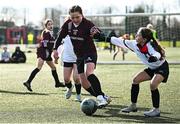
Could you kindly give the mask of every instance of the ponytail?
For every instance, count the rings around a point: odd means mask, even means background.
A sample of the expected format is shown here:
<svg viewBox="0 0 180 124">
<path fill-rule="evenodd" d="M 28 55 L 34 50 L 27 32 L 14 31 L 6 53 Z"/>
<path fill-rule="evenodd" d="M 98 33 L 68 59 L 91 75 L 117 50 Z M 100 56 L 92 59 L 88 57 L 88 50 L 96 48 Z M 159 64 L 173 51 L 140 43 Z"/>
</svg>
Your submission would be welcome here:
<svg viewBox="0 0 180 124">
<path fill-rule="evenodd" d="M 157 40 L 153 37 L 152 38 L 152 46 L 153 46 L 155 50 L 161 54 L 161 58 L 160 59 L 166 58 L 165 57 L 165 51 Z"/>
</svg>

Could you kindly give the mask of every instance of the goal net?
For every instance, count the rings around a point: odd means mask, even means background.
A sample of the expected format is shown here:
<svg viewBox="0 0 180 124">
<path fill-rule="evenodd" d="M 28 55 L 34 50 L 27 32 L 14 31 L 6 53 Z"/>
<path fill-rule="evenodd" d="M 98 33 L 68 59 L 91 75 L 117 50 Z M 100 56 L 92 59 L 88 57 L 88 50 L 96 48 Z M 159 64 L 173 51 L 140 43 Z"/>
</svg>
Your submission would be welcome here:
<svg viewBox="0 0 180 124">
<path fill-rule="evenodd" d="M 136 33 L 140 26 L 141 27 L 145 27 L 149 24 L 152 24 L 153 28 L 157 33 L 158 40 L 162 42 L 162 45 L 169 47 L 173 46 L 180 47 L 180 13 L 129 13 L 127 14 L 103 14 L 89 15 L 85 15 L 85 17 L 92 21 L 92 22 L 102 30 L 104 31 L 107 36 L 113 29 L 116 32 L 117 36 L 120 36 L 126 33 L 129 34 L 130 34 L 132 40 L 134 38 Z M 64 21 L 65 15 L 62 15 L 60 18 L 60 25 L 62 25 Z M 175 45 L 173 42 L 173 41 L 177 41 Z"/>
</svg>

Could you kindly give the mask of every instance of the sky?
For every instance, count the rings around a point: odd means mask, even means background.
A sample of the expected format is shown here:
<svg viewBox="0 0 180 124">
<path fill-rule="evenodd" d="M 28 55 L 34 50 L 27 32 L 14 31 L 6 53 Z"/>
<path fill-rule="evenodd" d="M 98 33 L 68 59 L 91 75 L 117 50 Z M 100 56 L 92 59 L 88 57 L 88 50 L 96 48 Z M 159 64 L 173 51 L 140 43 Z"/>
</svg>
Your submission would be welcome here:
<svg viewBox="0 0 180 124">
<path fill-rule="evenodd" d="M 59 7 L 59 5 L 65 9 L 67 9 L 74 5 L 80 5 L 82 8 L 85 14 L 95 14 L 103 7 L 108 7 L 110 6 L 118 8 L 112 13 L 124 14 L 125 12 L 125 6 L 127 6 L 132 9 L 139 5 L 143 3 L 145 4 L 152 5 L 154 6 L 154 10 L 158 13 L 159 12 L 163 12 L 163 8 L 166 8 L 167 12 L 180 12 L 180 0 L 28 0 L 0 0 L 0 12 L 3 7 L 10 7 L 14 8 L 18 10 L 18 14 L 22 16 L 23 18 L 23 14 L 22 10 L 25 8 L 26 8 L 27 16 L 27 20 L 28 22 L 32 22 L 37 25 L 39 24 L 40 20 L 42 20 L 42 19 L 44 15 L 44 8 L 48 8 Z M 18 24 L 20 25 L 23 23 L 23 19 L 19 19 Z M 0 17 L 2 16 L 1 14 Z"/>
</svg>

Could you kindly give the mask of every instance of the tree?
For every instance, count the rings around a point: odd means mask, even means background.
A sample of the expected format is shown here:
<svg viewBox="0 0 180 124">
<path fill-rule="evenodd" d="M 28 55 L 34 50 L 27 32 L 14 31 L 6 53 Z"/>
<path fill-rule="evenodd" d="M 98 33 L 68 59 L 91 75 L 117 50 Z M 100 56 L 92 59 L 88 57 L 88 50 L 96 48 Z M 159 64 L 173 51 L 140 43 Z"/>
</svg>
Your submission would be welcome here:
<svg viewBox="0 0 180 124">
<path fill-rule="evenodd" d="M 12 22 L 13 21 L 17 19 L 16 15 L 17 17 L 17 10 L 13 8 L 9 7 L 5 7 L 1 9 L 2 19 L 3 20 Z"/>
</svg>

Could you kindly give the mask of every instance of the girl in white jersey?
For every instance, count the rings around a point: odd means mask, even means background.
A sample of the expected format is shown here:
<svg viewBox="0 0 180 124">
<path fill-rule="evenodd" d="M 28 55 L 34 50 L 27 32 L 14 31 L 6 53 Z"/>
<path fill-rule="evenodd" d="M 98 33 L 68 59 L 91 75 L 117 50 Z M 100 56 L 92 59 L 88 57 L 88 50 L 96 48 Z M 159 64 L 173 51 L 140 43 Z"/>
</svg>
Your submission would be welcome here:
<svg viewBox="0 0 180 124">
<path fill-rule="evenodd" d="M 76 94 L 77 92 L 76 99 L 77 101 L 81 102 L 81 87 L 80 78 L 78 74 L 77 69 L 76 60 L 77 58 L 73 50 L 73 48 L 70 37 L 68 36 L 66 36 L 63 40 L 64 42 L 62 47 L 61 45 L 58 49 L 59 56 L 62 56 L 63 63 L 63 67 L 64 79 L 65 85 L 67 88 L 66 95 L 65 93 L 65 98 L 68 99 L 71 97 L 73 86 L 74 88 L 74 85 L 72 85 L 71 80 L 71 75 L 73 71 L 73 79 L 75 83 Z"/>
<path fill-rule="evenodd" d="M 152 31 L 147 28 L 143 27 L 138 30 L 138 31 L 136 35 L 136 39 L 134 40 L 125 40 L 121 38 L 112 37 L 109 39 L 111 43 L 117 46 L 128 48 L 134 52 L 136 53 L 136 54 L 141 60 L 148 68 L 138 73 L 133 79 L 131 90 L 131 102 L 132 104 L 126 108 L 122 109 L 122 112 L 134 112 L 138 111 L 136 106 L 139 90 L 139 84 L 144 81 L 151 80 L 150 85 L 152 101 L 153 105 L 153 109 L 149 111 L 144 112 L 144 115 L 147 116 L 151 117 L 160 116 L 159 104 L 160 102 L 160 95 L 158 89 L 159 84 L 162 82 L 167 82 L 168 77 L 169 73 L 169 67 L 167 62 L 165 59 L 164 51 L 160 45 L 158 43 L 153 37 Z"/>
</svg>

